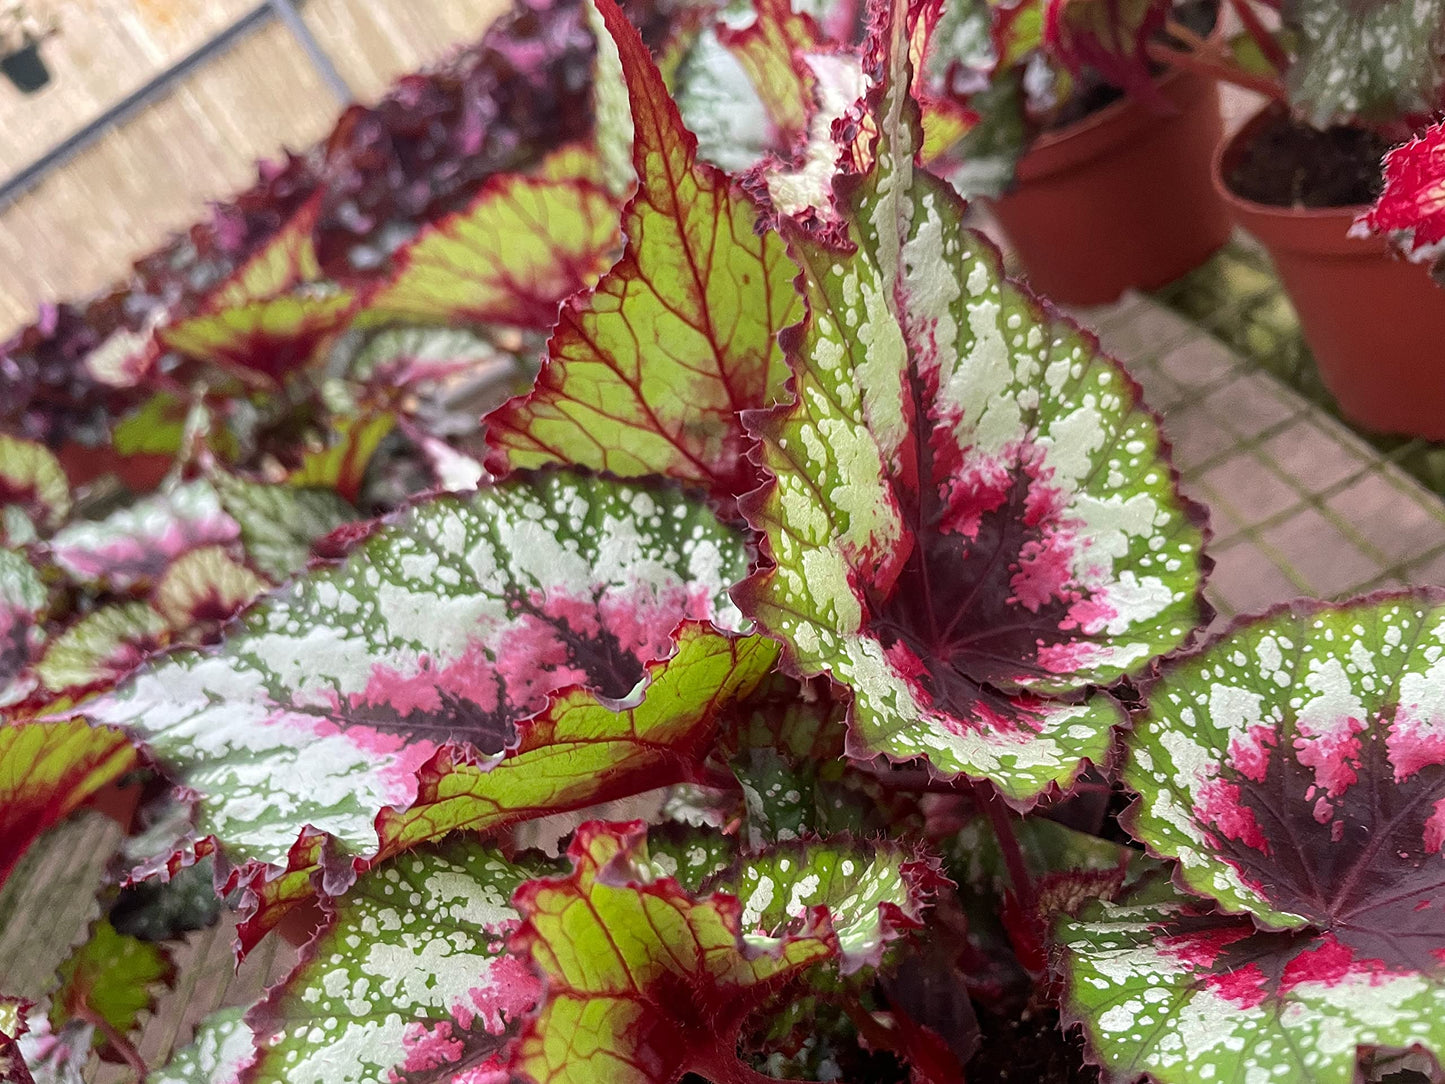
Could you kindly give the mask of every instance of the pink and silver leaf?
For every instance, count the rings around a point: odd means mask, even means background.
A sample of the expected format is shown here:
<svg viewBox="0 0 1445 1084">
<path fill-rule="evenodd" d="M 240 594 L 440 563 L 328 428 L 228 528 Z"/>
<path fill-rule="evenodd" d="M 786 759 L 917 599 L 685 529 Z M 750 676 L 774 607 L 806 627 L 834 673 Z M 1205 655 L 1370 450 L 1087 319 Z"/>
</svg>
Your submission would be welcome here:
<svg viewBox="0 0 1445 1084">
<path fill-rule="evenodd" d="M 144 741 L 198 802 L 197 835 L 217 837 L 228 861 L 285 865 L 304 828 L 330 834 L 339 855 L 369 858 L 378 848 L 376 817 L 386 807 L 404 811 L 418 796 L 418 772 L 434 760 L 452 766 L 496 758 L 518 742 L 518 727 L 565 693 L 601 711 L 625 711 L 641 701 L 645 687 L 676 649 L 675 629 L 686 620 L 737 630 L 743 621 L 725 593 L 746 567 L 747 549 L 741 537 L 677 493 L 556 474 L 481 490 L 471 498 L 439 497 L 397 514 L 375 527 L 343 561 L 314 567 L 250 608 L 220 647 L 176 652 L 142 669 L 121 688 L 83 706 L 87 719 L 126 727 Z M 718 687 L 687 689 L 704 704 Z M 733 671 L 714 666 L 705 673 L 725 682 Z"/>
<path fill-rule="evenodd" d="M 443 1084 L 493 1072 L 504 1081 L 509 1042 L 545 990 L 526 958 L 508 952 L 507 941 L 520 922 L 510 898 L 524 881 L 553 871 L 539 861 L 507 860 L 472 837 L 410 853 L 381 864 L 360 878 L 307 948 L 297 969 L 246 1017 L 258 1038 L 259 1058 L 243 1078 L 248 1084 Z"/>
<path fill-rule="evenodd" d="M 1095 902 L 1056 929 L 1066 984 L 1065 1021 L 1080 1024 L 1109 1084 L 1137 1081 L 1143 1073 L 1159 1084 L 1197 1084 L 1201 1081 L 1289 1080 L 1322 1084 L 1351 1084 L 1368 1078 L 1356 1074 L 1360 1049 L 1423 1047 L 1437 1052 L 1445 1048 L 1445 971 L 1436 959 L 1424 968 L 1391 950 L 1379 955 L 1350 945 L 1337 933 L 1318 930 L 1264 931 L 1247 916 L 1222 915 L 1200 902 L 1169 898 L 1167 884 L 1120 903 Z"/>
<path fill-rule="evenodd" d="M 887 80 L 869 96 L 877 137 L 870 172 L 839 183 L 839 201 L 855 245 L 825 243 L 783 222 L 809 309 L 808 321 L 782 336 L 794 374 L 794 404 L 747 416 L 774 484 L 745 500 L 742 510 L 764 535 L 770 562 L 734 593 L 743 609 L 789 645 L 792 664 L 804 676 L 825 673 L 853 691 L 851 754 L 903 760 L 925 757 L 942 773 L 990 779 L 1014 804 L 1026 805 L 1053 786 L 1067 786 L 1087 762 L 1103 762 L 1122 711 L 1110 700 L 1087 692 L 1140 671 L 1186 641 L 1203 613 L 1202 512 L 1180 495 L 1155 416 L 1143 407 L 1134 381 L 1094 341 L 1004 277 L 998 251 L 963 225 L 963 205 L 947 185 L 913 165 L 922 138 L 909 88 L 908 41 L 900 28 L 875 46 Z"/>
<path fill-rule="evenodd" d="M 1445 598 L 1433 590 L 1332 605 L 1302 603 L 1242 622 L 1195 652 L 1169 661 L 1148 693 L 1148 708 L 1129 737 L 1124 782 L 1141 796 L 1125 817 L 1125 827 L 1157 854 L 1179 860 L 1176 878 L 1184 887 L 1271 928 L 1317 931 L 1334 937 L 1354 955 L 1428 973 L 1440 965 L 1445 935 L 1445 679 Z"/>
</svg>

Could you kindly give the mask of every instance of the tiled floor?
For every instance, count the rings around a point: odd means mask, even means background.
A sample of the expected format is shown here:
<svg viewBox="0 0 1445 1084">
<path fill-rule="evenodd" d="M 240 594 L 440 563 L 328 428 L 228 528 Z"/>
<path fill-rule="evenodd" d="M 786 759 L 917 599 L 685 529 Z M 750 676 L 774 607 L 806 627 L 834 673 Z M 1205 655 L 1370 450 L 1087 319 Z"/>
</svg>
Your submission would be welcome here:
<svg viewBox="0 0 1445 1084">
<path fill-rule="evenodd" d="M 1135 294 L 1110 307 L 1072 312 L 1076 320 L 1097 332 L 1103 345 L 1126 364 L 1144 389 L 1146 399 L 1161 415 L 1187 493 L 1210 508 L 1215 566 L 1207 595 L 1223 617 L 1259 610 L 1302 595 L 1339 598 L 1381 588 L 1445 581 L 1445 503 L 1332 417 L 1273 376 L 1235 354 L 1208 333 L 1155 300 Z"/>
</svg>

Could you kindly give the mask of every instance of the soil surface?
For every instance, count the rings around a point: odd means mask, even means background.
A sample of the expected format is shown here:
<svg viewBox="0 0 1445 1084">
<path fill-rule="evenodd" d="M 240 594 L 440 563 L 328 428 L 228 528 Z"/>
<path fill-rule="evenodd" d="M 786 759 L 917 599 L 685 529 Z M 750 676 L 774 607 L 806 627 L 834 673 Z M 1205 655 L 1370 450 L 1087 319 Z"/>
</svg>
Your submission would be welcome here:
<svg viewBox="0 0 1445 1084">
<path fill-rule="evenodd" d="M 1051 1008 L 1006 1016 L 993 1015 L 982 1006 L 976 1006 L 983 1039 L 978 1052 L 966 1067 L 967 1084 L 1098 1084 L 1100 1077 L 1096 1067 L 1084 1065 L 1082 1039 L 1077 1033 L 1066 1036 L 1060 1029 L 1057 1012 Z"/>
<path fill-rule="evenodd" d="M 1358 205 L 1374 202 L 1382 187 L 1381 160 L 1392 143 L 1371 130 L 1351 127 L 1335 127 L 1322 131 L 1302 126 L 1280 113 L 1261 126 L 1226 178 L 1229 187 L 1237 194 L 1255 202 L 1275 206 L 1321 208 Z"/>
</svg>

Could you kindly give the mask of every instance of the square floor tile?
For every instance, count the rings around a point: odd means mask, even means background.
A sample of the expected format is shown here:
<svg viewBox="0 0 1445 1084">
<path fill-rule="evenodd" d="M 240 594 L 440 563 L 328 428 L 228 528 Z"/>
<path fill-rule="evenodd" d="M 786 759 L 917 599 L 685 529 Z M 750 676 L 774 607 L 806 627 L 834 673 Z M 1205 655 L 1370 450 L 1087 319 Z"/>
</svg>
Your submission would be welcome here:
<svg viewBox="0 0 1445 1084">
<path fill-rule="evenodd" d="M 1219 503 L 1242 522 L 1243 526 L 1254 526 L 1298 508 L 1305 498 L 1254 454 L 1244 452 L 1235 454 L 1209 468 L 1199 478 L 1204 488 L 1216 496 Z"/>
<path fill-rule="evenodd" d="M 1175 467 L 1186 474 L 1227 452 L 1238 443 L 1238 438 L 1196 403 L 1170 410 L 1163 415 L 1162 428 L 1164 435 L 1172 447 Z"/>
<path fill-rule="evenodd" d="M 1240 533 L 1247 525 L 1221 497 L 1197 481 L 1185 481 L 1181 487 L 1185 496 L 1204 506 L 1207 511 L 1209 528 L 1215 544 L 1227 541 Z"/>
<path fill-rule="evenodd" d="M 1420 557 L 1445 545 L 1445 506 L 1421 488 L 1399 484 L 1383 473 L 1369 473 L 1327 500 L 1327 506 L 1391 562 L 1406 562 Z"/>
<path fill-rule="evenodd" d="M 1236 371 L 1240 362 L 1228 349 L 1208 335 L 1196 330 L 1193 339 L 1164 354 L 1159 364 L 1166 374 L 1182 386 L 1195 389 L 1210 387 L 1219 384 Z"/>
<path fill-rule="evenodd" d="M 1386 570 L 1379 561 L 1359 548 L 1315 508 L 1307 508 L 1282 523 L 1264 530 L 1259 537 L 1277 554 L 1282 565 L 1292 570 L 1314 593 L 1323 598 L 1333 598 L 1354 592 L 1363 584 L 1378 578 Z"/>
<path fill-rule="evenodd" d="M 1163 357 L 1193 338 L 1203 340 L 1209 338 L 1199 328 L 1171 310 L 1153 301 L 1120 310 L 1101 322 L 1095 330 L 1105 352 L 1127 363 L 1143 358 Z"/>
<path fill-rule="evenodd" d="M 1158 414 L 1165 415 L 1187 401 L 1193 394 L 1187 389 L 1182 388 L 1159 369 L 1151 367 L 1138 367 L 1131 364 L 1126 366 L 1131 376 L 1140 386 L 1144 405 Z"/>
<path fill-rule="evenodd" d="M 1300 596 L 1302 591 L 1285 573 L 1268 553 L 1249 540 L 1241 540 L 1233 544 L 1210 549 L 1215 565 L 1208 582 L 1210 595 L 1222 609 L 1234 613 L 1253 613 Z"/>
<path fill-rule="evenodd" d="M 1445 550 L 1421 560 L 1404 569 L 1400 576 L 1412 586 L 1445 586 Z"/>
<path fill-rule="evenodd" d="M 1294 418 L 1306 408 L 1304 401 L 1278 384 L 1272 377 L 1261 373 L 1244 373 L 1227 382 L 1208 395 L 1204 401 L 1205 408 L 1242 438 L 1253 438 Z"/>
<path fill-rule="evenodd" d="M 1310 494 L 1319 493 L 1360 474 L 1376 460 L 1357 450 L 1336 437 L 1332 432 L 1313 422 L 1302 421 L 1266 440 L 1257 454 L 1302 492 Z"/>
</svg>

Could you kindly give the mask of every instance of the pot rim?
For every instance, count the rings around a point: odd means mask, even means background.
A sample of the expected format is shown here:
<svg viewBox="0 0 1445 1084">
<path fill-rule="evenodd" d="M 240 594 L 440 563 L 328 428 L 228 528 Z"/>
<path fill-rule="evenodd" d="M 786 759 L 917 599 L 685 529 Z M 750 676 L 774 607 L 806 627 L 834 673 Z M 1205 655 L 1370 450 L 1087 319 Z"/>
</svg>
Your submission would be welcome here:
<svg viewBox="0 0 1445 1084">
<path fill-rule="evenodd" d="M 1214 80 L 1183 68 L 1171 67 L 1153 80 L 1154 87 L 1175 106 L 1175 113 L 1161 113 L 1127 93 L 1104 107 L 1061 128 L 1044 131 L 1032 141 L 1017 163 L 1016 174 L 1018 182 L 1041 179 L 1090 161 L 1149 127 L 1185 111 L 1203 90 L 1213 91 Z M 1208 36 L 1211 41 L 1223 38 L 1225 23 L 1222 10 L 1217 11 L 1215 25 Z"/>
<path fill-rule="evenodd" d="M 1366 203 L 1313 207 L 1262 203 L 1238 194 L 1230 187 L 1225 178 L 1225 165 L 1242 152 L 1247 142 L 1270 117 L 1288 112 L 1280 103 L 1267 102 L 1256 112 L 1232 135 L 1217 148 L 1212 160 L 1212 173 L 1219 191 L 1231 204 L 1260 213 L 1286 215 L 1292 218 L 1311 218 L 1323 220 L 1348 214 L 1352 219 L 1368 209 L 1374 204 Z"/>
</svg>

